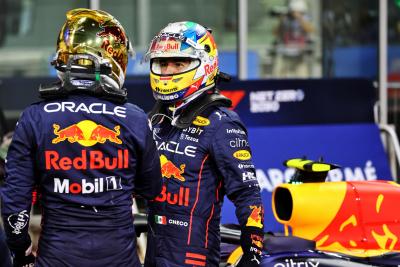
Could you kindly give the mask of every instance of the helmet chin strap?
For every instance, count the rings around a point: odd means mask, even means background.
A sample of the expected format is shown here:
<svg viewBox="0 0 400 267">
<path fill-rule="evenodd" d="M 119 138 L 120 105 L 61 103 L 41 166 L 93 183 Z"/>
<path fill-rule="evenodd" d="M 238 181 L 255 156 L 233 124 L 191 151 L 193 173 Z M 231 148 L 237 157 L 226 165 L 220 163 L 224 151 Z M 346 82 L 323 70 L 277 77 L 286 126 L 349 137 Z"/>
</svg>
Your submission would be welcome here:
<svg viewBox="0 0 400 267">
<path fill-rule="evenodd" d="M 99 58 L 89 54 L 77 54 L 70 56 L 65 69 L 65 77 L 62 81 L 64 87 L 68 90 L 85 90 L 95 92 L 99 88 L 103 86 L 102 82 L 100 78 L 100 62 Z M 72 65 L 76 62 L 82 59 L 90 60 L 94 65 L 94 69 L 87 71 L 83 67 L 82 72 L 76 70 L 76 66 Z M 75 80 L 86 80 L 93 81 L 90 86 L 90 83 L 85 83 L 81 84 L 72 82 Z"/>
<path fill-rule="evenodd" d="M 171 103 L 175 105 L 173 116 L 174 118 L 175 113 L 183 108 L 193 101 L 201 95 L 207 91 L 215 87 L 215 84 L 213 84 L 203 88 L 184 99 L 177 104 L 179 102 Z"/>
<path fill-rule="evenodd" d="M 212 106 L 217 106 L 230 107 L 232 103 L 231 100 L 222 95 L 216 90 L 210 94 L 206 93 L 195 99 L 197 101 L 191 101 L 189 106 L 189 102 L 188 105 L 186 109 L 182 109 L 179 115 L 173 117 L 171 124 L 176 127 L 183 129 L 191 125 L 191 124 L 195 118 L 208 108 Z"/>
<path fill-rule="evenodd" d="M 120 103 L 124 103 L 127 98 L 127 90 L 123 88 L 120 89 L 118 83 L 108 76 L 112 73 L 111 65 L 107 60 L 103 60 L 95 55 L 87 54 L 70 55 L 66 66 L 56 66 L 58 73 L 58 75 L 62 83 L 61 86 L 40 86 L 39 91 L 41 97 L 46 99 L 50 98 L 54 98 L 67 95 L 72 92 L 87 92 L 96 96 Z M 89 60 L 94 64 L 94 67 L 88 68 L 83 67 L 75 63 L 82 59 Z"/>
</svg>

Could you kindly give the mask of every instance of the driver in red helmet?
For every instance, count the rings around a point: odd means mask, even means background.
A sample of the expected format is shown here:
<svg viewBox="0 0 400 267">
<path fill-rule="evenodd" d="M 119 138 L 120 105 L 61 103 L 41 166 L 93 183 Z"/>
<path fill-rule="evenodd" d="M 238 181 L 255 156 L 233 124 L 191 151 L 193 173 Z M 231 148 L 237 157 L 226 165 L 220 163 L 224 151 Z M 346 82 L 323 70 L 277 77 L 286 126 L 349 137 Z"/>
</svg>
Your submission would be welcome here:
<svg viewBox="0 0 400 267">
<path fill-rule="evenodd" d="M 244 253 L 239 266 L 259 266 L 263 241 L 263 207 L 246 129 L 237 114 L 229 109 L 231 101 L 219 93 L 216 84 L 219 75 L 217 46 L 210 31 L 197 23 L 186 21 L 172 23 L 165 27 L 152 41 L 145 59 L 150 61 L 150 81 L 156 103 L 149 115 L 160 158 L 163 181 L 162 192 L 149 205 L 149 223 L 148 242 L 145 266 L 219 266 L 220 256 L 220 232 L 219 228 L 221 208 L 225 195 L 235 204 L 237 217 L 241 228 L 241 245 Z"/>
</svg>

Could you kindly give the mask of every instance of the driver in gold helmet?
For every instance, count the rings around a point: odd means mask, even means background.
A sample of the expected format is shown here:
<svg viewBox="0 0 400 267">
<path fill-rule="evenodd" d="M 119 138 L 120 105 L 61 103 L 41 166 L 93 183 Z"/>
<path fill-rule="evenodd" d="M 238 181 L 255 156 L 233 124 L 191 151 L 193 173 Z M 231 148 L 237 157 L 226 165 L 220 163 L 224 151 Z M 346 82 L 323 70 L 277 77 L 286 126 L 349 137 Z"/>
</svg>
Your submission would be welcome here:
<svg viewBox="0 0 400 267">
<path fill-rule="evenodd" d="M 67 12 L 67 19 L 60 32 L 57 44 L 57 53 L 53 63 L 60 79 L 56 84 L 39 88 L 43 100 L 28 107 L 24 110 L 16 127 L 7 156 L 5 184 L 2 188 L 2 213 L 8 246 L 13 254 L 14 266 L 66 267 L 105 266 L 141 266 L 136 251 L 136 241 L 132 213 L 132 193 L 150 200 L 157 196 L 161 190 L 160 160 L 147 121 L 147 116 L 139 107 L 126 102 L 126 91 L 123 87 L 130 46 L 124 29 L 114 17 L 104 11 L 84 9 L 75 9 Z M 28 232 L 30 216 L 32 189 L 39 187 L 39 202 L 42 209 L 42 227 L 36 260 L 31 251 L 31 240 Z"/>
</svg>

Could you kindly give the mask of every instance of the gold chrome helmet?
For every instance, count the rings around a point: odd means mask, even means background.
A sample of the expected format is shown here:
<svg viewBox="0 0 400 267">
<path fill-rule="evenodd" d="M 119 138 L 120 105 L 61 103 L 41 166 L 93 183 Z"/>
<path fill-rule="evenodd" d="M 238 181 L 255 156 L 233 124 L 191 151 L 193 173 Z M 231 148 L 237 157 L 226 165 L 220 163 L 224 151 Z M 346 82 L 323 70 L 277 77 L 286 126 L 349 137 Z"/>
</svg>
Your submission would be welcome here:
<svg viewBox="0 0 400 267">
<path fill-rule="evenodd" d="M 55 67 L 64 86 L 72 88 L 91 91 L 96 94 L 100 94 L 118 97 L 126 97 L 126 89 L 122 88 L 125 78 L 128 61 L 128 55 L 132 52 L 130 43 L 122 26 L 112 15 L 103 11 L 80 8 L 71 10 L 66 13 L 67 20 L 62 27 L 57 40 L 57 49 L 55 58 L 52 63 Z"/>
<path fill-rule="evenodd" d="M 169 103 L 192 99 L 197 97 L 204 92 L 215 87 L 216 79 L 219 72 L 218 65 L 218 53 L 215 41 L 209 30 L 197 23 L 188 21 L 169 23 L 165 28 L 160 31 L 158 35 L 154 37 L 144 58 L 146 61 L 150 61 L 150 81 L 155 99 L 165 103 Z M 180 73 L 168 74 L 161 74 L 160 60 L 167 58 L 178 58 L 190 59 L 190 63 L 186 69 Z"/>
</svg>

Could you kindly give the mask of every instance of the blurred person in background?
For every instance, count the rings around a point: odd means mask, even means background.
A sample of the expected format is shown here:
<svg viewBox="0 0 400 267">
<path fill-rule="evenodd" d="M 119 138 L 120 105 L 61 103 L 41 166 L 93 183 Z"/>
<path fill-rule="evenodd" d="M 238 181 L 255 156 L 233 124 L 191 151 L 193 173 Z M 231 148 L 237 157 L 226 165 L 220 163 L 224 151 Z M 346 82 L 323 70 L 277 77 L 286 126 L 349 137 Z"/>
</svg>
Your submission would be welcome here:
<svg viewBox="0 0 400 267">
<path fill-rule="evenodd" d="M 156 103 L 149 115 L 160 156 L 163 179 L 162 193 L 153 201 L 149 202 L 149 226 L 145 266 L 181 266 L 219 266 L 220 258 L 220 216 L 222 203 L 225 195 L 235 204 L 237 217 L 241 228 L 241 244 L 243 255 L 238 266 L 259 266 L 263 241 L 263 207 L 248 139 L 246 128 L 236 113 L 229 109 L 231 102 L 228 98 L 222 96 L 216 86 L 217 80 L 227 76 L 219 71 L 217 47 L 210 30 L 194 22 L 184 21 L 169 24 L 154 37 L 145 56 L 145 60 L 150 62 L 150 81 Z"/>
<path fill-rule="evenodd" d="M 24 110 L 17 124 L 7 156 L 5 184 L 2 190 L 2 214 L 8 245 L 13 255 L 14 266 L 129 266 L 141 266 L 136 251 L 136 235 L 133 227 L 132 204 L 132 193 L 151 200 L 161 192 L 161 178 L 159 157 L 145 113 L 135 105 L 126 103 L 127 91 L 123 87 L 129 54 L 132 50 L 124 29 L 113 16 L 100 10 L 74 9 L 66 13 L 67 19 L 58 36 L 56 54 L 53 64 L 57 70 L 59 82 L 48 86 L 41 86 L 39 91 L 43 101 L 33 104 Z M 39 200 L 42 211 L 42 228 L 36 259 L 31 250 L 32 244 L 28 231 L 32 197 L 32 191 L 36 185 L 39 190 Z"/>
<path fill-rule="evenodd" d="M 274 52 L 275 60 L 273 68 L 273 73 L 275 77 L 295 78 L 299 77 L 304 78 L 310 77 L 311 73 L 309 60 L 312 54 L 311 46 L 312 42 L 311 34 L 314 32 L 314 28 L 307 13 L 307 3 L 303 0 L 290 0 L 287 11 L 279 15 L 279 22 L 277 26 L 274 30 L 275 39 L 275 50 Z"/>
<path fill-rule="evenodd" d="M 8 132 L 2 138 L 1 137 L 2 141 L 0 144 L 0 186 L 2 185 L 4 181 L 5 171 L 5 161 L 8 149 L 12 140 L 12 138 L 13 132 Z"/>
</svg>

